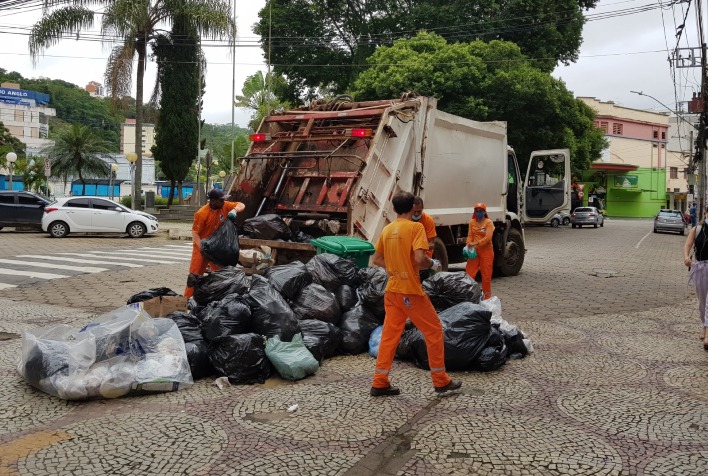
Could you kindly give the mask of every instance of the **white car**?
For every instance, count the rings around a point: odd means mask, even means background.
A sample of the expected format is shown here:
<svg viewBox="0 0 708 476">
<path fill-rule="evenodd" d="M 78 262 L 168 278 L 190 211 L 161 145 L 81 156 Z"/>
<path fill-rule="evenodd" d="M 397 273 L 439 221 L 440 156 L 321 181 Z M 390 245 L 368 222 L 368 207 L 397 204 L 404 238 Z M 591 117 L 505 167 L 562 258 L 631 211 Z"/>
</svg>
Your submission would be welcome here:
<svg viewBox="0 0 708 476">
<path fill-rule="evenodd" d="M 49 233 L 52 237 L 59 238 L 73 232 L 92 233 L 127 233 L 130 237 L 138 238 L 150 233 L 158 232 L 159 224 L 157 218 L 146 213 L 127 208 L 111 200 L 100 197 L 81 196 L 61 198 L 45 207 L 41 223 L 42 230 Z"/>
</svg>

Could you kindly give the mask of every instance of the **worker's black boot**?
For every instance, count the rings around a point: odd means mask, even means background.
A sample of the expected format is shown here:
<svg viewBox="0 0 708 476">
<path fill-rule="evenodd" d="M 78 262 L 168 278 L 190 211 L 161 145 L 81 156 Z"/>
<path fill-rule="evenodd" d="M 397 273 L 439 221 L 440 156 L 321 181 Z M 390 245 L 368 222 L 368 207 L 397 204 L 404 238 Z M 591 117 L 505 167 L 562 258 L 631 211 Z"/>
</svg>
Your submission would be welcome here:
<svg viewBox="0 0 708 476">
<path fill-rule="evenodd" d="M 446 386 L 440 387 L 435 387 L 435 392 L 439 394 L 444 394 L 458 389 L 462 387 L 462 382 L 458 380 L 458 381 L 451 380 Z"/>
<path fill-rule="evenodd" d="M 370 391 L 370 395 L 375 397 L 384 396 L 394 396 L 400 394 L 400 390 L 398 387 L 390 386 L 383 388 L 378 388 L 372 387 Z"/>
</svg>

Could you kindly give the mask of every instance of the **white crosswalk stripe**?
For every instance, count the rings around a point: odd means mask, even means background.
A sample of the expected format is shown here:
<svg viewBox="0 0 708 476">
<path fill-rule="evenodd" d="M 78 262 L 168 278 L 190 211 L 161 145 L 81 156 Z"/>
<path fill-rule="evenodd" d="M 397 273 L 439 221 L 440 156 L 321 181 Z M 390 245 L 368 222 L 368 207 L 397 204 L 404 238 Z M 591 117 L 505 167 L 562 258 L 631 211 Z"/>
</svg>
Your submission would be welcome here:
<svg viewBox="0 0 708 476">
<path fill-rule="evenodd" d="M 12 284 L 0 283 L 0 290 L 5 289 L 7 289 L 17 287 L 17 286 Z"/>
<path fill-rule="evenodd" d="M 191 257 L 182 255 L 182 256 L 174 256 L 159 255 L 151 251 L 129 250 L 131 251 L 123 250 L 116 251 L 93 251 L 92 254 L 109 255 L 118 255 L 119 259 L 123 259 L 123 255 L 134 256 L 144 256 L 147 258 L 152 257 L 161 258 L 165 258 L 165 262 L 170 262 L 166 260 L 184 260 L 189 261 Z"/>
<path fill-rule="evenodd" d="M 74 271 L 86 273 L 97 273 L 109 270 L 106 268 L 74 266 L 51 263 L 31 262 L 9 259 L 0 259 L 0 263 L 5 264 L 9 264 L 28 265 L 33 267 L 57 269 L 61 270 Z"/>
<path fill-rule="evenodd" d="M 50 273 L 46 273 L 26 270 L 17 270 L 5 268 L 0 268 L 0 275 L 20 276 L 24 276 L 33 278 L 50 279 L 56 279 L 69 277 L 70 276 Z"/>
<path fill-rule="evenodd" d="M 96 260 L 76 258 L 72 256 L 63 257 L 63 256 L 34 255 L 19 255 L 18 258 L 30 258 L 54 261 L 62 261 L 86 264 L 98 264 L 119 266 L 135 268 L 143 267 L 139 264 L 121 262 L 104 260 Z M 91 256 L 85 254 L 77 253 L 78 256 Z"/>
<path fill-rule="evenodd" d="M 135 258 L 127 257 L 122 255 L 117 258 L 123 261 L 146 263 L 159 264 L 175 264 L 179 261 L 157 260 L 145 258 Z M 103 254 L 97 254 L 75 253 L 62 253 L 60 254 L 72 255 L 76 255 L 85 257 L 98 258 L 108 258 L 111 253 Z M 94 251 L 91 253 L 98 253 L 100 252 Z"/>
</svg>

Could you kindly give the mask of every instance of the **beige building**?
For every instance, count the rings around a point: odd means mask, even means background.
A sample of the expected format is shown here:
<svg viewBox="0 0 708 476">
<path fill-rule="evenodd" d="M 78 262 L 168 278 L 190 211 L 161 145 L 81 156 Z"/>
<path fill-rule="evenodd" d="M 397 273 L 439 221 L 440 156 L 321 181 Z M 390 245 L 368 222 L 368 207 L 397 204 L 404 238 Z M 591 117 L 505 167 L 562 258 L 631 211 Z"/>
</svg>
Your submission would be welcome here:
<svg viewBox="0 0 708 476">
<path fill-rule="evenodd" d="M 126 119 L 125 123 L 121 125 L 120 152 L 124 154 L 136 152 L 135 137 L 136 128 L 135 123 L 135 119 Z M 152 157 L 151 149 L 155 141 L 155 128 L 154 124 L 144 123 L 142 127 L 142 151 L 144 157 Z"/>
<path fill-rule="evenodd" d="M 85 90 L 93 97 L 104 97 L 104 88 L 102 84 L 95 81 L 91 81 L 86 85 Z"/>
<path fill-rule="evenodd" d="M 41 149 L 54 143 L 48 137 L 49 128 L 48 119 L 57 115 L 55 109 L 47 106 L 50 99 L 49 95 L 32 91 L 20 89 L 20 84 L 4 82 L 0 86 L 0 120 L 14 137 L 26 144 L 28 156 L 38 154 Z"/>
</svg>

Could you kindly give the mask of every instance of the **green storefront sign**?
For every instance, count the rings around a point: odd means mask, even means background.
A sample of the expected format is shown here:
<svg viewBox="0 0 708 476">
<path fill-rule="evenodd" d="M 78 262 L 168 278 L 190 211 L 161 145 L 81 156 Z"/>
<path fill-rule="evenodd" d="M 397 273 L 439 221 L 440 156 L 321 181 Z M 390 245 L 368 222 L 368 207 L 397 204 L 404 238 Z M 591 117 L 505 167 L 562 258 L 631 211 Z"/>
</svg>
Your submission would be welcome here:
<svg viewBox="0 0 708 476">
<path fill-rule="evenodd" d="M 614 184 L 616 188 L 637 188 L 638 184 L 638 175 L 614 175 Z"/>
</svg>

